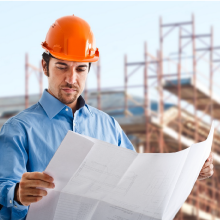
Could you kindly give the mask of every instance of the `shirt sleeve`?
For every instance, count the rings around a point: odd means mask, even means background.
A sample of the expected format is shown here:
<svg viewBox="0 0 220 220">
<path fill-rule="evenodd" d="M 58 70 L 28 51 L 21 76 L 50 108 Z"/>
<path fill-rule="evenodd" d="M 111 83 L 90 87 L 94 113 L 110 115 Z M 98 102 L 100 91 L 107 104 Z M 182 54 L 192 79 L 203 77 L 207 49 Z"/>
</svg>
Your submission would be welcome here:
<svg viewBox="0 0 220 220">
<path fill-rule="evenodd" d="M 126 135 L 119 124 L 115 119 L 116 118 L 112 117 L 114 120 L 116 128 L 118 141 L 118 146 L 126 148 L 131 150 L 136 151 L 134 147 L 131 142 Z"/>
<path fill-rule="evenodd" d="M 4 219 L 4 217 L 8 217 L 11 219 L 22 219 L 27 214 L 28 206 L 19 205 L 14 199 L 14 192 L 16 183 L 20 182 L 21 176 L 22 178 L 23 173 L 27 172 L 26 167 L 28 156 L 25 146 L 27 142 L 26 137 L 26 133 L 22 123 L 16 120 L 11 119 L 4 124 L 0 132 L 0 204 L 4 206 L 0 212 L 0 216 Z"/>
</svg>

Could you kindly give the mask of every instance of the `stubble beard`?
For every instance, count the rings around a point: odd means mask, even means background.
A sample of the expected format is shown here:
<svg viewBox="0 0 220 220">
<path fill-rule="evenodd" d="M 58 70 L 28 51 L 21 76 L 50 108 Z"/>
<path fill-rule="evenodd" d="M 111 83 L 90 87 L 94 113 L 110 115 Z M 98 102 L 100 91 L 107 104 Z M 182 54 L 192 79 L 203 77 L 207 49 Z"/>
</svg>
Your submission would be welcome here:
<svg viewBox="0 0 220 220">
<path fill-rule="evenodd" d="M 67 104 L 71 104 L 76 101 L 78 97 L 78 93 L 79 93 L 77 89 L 76 93 L 72 94 L 63 95 L 65 94 L 63 94 L 61 89 L 60 89 L 58 94 L 58 98 L 62 103 Z"/>
</svg>

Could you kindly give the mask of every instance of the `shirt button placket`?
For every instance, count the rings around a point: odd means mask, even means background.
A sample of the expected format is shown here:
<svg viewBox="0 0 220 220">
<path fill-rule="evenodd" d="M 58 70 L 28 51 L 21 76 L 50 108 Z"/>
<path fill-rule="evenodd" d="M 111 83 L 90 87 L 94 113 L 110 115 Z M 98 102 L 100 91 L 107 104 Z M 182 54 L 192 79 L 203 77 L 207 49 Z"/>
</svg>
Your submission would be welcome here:
<svg viewBox="0 0 220 220">
<path fill-rule="evenodd" d="M 73 131 L 77 132 L 76 131 L 76 124 L 73 120 Z"/>
<path fill-rule="evenodd" d="M 73 125 L 73 129 L 76 133 L 76 123 L 77 111 L 76 111 L 74 115 Z"/>
</svg>

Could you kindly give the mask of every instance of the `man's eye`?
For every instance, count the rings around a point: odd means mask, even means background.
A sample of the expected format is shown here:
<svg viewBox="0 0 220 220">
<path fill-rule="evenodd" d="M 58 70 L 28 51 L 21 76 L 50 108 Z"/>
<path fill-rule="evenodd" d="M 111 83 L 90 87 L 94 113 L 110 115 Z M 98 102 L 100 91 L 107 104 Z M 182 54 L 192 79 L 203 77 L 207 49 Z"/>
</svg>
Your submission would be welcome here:
<svg viewBox="0 0 220 220">
<path fill-rule="evenodd" d="M 67 69 L 64 67 L 56 67 L 61 70 Z"/>
<path fill-rule="evenodd" d="M 87 69 L 78 69 L 79 72 L 85 71 Z"/>
</svg>

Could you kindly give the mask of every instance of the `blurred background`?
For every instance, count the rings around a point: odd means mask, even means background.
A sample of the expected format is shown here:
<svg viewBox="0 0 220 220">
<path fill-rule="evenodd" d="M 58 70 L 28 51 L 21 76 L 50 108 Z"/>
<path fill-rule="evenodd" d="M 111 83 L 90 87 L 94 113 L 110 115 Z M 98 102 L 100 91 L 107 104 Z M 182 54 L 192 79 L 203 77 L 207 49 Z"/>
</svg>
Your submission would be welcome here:
<svg viewBox="0 0 220 220">
<path fill-rule="evenodd" d="M 40 63 L 43 51 L 41 44 L 45 39 L 47 31 L 57 18 L 73 14 L 86 20 L 92 28 L 100 54 L 100 60 L 91 67 L 83 95 L 87 103 L 115 117 L 139 153 L 148 152 L 175 152 L 186 148 L 196 142 L 204 141 L 207 137 L 212 119 L 216 121 L 216 129 L 212 149 L 214 157 L 214 177 L 201 181 L 197 181 L 190 195 L 174 219 L 210 219 L 220 220 L 220 133 L 219 129 L 220 121 L 220 17 L 220 2 L 91 2 L 17 2 L 0 2 L 0 46 L 1 50 L 0 57 L 0 129 L 4 122 L 9 118 L 35 103 L 40 99 L 43 89 L 47 88 L 47 78 L 43 75 Z"/>
</svg>

